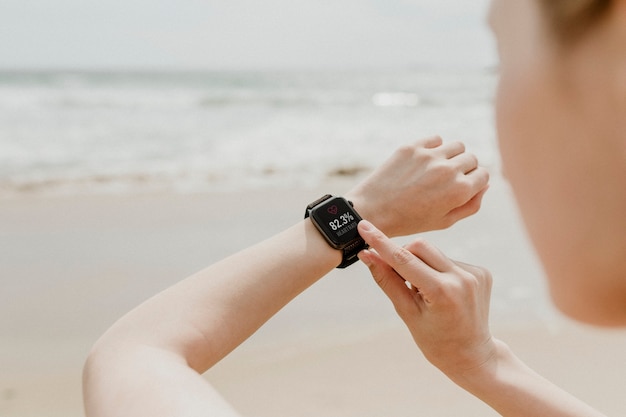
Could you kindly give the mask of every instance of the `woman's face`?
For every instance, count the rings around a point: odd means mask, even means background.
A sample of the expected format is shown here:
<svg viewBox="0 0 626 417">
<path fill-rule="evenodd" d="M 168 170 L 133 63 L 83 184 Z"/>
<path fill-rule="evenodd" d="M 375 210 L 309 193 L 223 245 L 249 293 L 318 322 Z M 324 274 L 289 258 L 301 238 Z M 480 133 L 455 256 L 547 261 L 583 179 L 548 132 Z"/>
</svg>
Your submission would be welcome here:
<svg viewBox="0 0 626 417">
<path fill-rule="evenodd" d="M 610 19 L 575 44 L 559 48 L 542 17 L 540 6 L 536 0 L 493 0 L 489 20 L 497 41 L 500 60 L 500 80 L 496 103 L 496 121 L 504 174 L 511 184 L 529 234 L 546 270 L 552 297 L 558 307 L 567 314 L 582 321 L 606 325 L 626 325 L 626 137 L 626 67 L 615 58 L 626 56 L 622 34 L 614 30 Z"/>
</svg>

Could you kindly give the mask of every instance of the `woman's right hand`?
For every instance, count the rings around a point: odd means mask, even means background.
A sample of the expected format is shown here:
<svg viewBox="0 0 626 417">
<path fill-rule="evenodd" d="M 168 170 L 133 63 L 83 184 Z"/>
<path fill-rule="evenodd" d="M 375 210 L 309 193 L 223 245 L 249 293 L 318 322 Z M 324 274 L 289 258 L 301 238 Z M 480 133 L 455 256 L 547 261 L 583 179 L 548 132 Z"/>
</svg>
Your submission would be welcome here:
<svg viewBox="0 0 626 417">
<path fill-rule="evenodd" d="M 399 247 L 368 221 L 361 221 L 358 226 L 360 234 L 370 246 L 370 250 L 362 251 L 359 257 L 369 268 L 375 280 L 392 302 L 397 312 L 409 329 L 416 343 L 430 362 L 452 378 L 465 375 L 486 365 L 494 358 L 497 350 L 496 342 L 492 339 L 488 325 L 489 305 L 492 279 L 489 272 L 482 268 L 453 261 L 426 241 L 419 239 L 404 247 Z"/>
<path fill-rule="evenodd" d="M 436 248 L 420 239 L 404 247 L 398 246 L 367 221 L 361 221 L 358 227 L 361 235 L 372 249 L 360 252 L 360 258 L 370 269 L 376 281 L 395 306 L 396 310 L 409 329 L 416 343 L 430 362 L 446 374 L 452 381 L 489 405 L 502 416 L 511 417 L 541 416 L 546 417 L 604 417 L 604 415 L 542 377 L 519 360 L 504 342 L 492 338 L 488 326 L 489 303 L 492 281 L 489 272 L 482 268 L 452 261 Z"/>
</svg>

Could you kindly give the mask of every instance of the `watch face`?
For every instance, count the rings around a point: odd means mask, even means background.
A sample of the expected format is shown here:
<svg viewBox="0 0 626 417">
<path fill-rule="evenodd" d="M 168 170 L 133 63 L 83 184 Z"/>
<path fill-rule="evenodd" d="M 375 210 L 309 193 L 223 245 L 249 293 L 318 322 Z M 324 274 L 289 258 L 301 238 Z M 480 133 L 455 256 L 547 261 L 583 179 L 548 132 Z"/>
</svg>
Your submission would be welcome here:
<svg viewBox="0 0 626 417">
<path fill-rule="evenodd" d="M 313 209 L 310 215 L 315 221 L 316 225 L 335 247 L 340 247 L 353 240 L 358 237 L 357 225 L 361 218 L 346 200 L 340 197 L 334 197 L 323 204 Z"/>
</svg>

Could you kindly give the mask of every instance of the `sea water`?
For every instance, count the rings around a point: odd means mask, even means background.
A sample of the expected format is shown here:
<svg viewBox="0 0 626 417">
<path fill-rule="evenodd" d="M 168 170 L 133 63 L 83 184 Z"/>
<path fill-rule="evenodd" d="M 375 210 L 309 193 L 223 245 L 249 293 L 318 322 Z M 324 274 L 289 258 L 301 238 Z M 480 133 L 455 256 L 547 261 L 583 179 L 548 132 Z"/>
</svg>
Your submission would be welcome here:
<svg viewBox="0 0 626 417">
<path fill-rule="evenodd" d="M 367 171 L 380 163 L 398 146 L 436 133 L 446 140 L 461 140 L 487 167 L 497 164 L 492 112 L 495 74 L 488 70 L 454 71 L 414 70 L 410 71 L 378 71 L 310 72 L 303 71 L 247 72 L 87 72 L 74 71 L 0 72 L 0 198 L 28 193 L 65 194 L 98 193 L 122 193 L 161 190 L 186 192 L 257 187 L 315 185 L 330 177 Z"/>
</svg>

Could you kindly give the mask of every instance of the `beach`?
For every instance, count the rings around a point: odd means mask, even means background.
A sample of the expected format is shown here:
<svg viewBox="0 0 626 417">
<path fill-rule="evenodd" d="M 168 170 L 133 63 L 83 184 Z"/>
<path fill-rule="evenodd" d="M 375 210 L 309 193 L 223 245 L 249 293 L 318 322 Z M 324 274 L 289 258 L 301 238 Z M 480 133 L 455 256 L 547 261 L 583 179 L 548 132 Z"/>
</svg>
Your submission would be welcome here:
<svg viewBox="0 0 626 417">
<path fill-rule="evenodd" d="M 246 190 L 179 193 L 173 192 L 43 196 L 35 193 L 4 199 L 0 202 L 0 257 L 2 288 L 0 295 L 0 417 L 82 416 L 81 368 L 92 344 L 116 319 L 148 297 L 229 254 L 264 239 L 300 220 L 306 204 L 326 193 L 343 194 L 357 178 L 330 179 L 313 187 L 269 187 Z M 451 383 L 423 359 L 391 306 L 362 264 L 332 272 L 287 306 L 238 349 L 205 374 L 207 378 L 245 417 L 341 416 L 496 416 L 495 412 Z M 609 415 L 624 415 L 623 376 L 626 372 L 626 333 L 590 328 L 569 322 L 551 308 L 540 267 L 522 227 L 506 182 L 495 171 L 480 213 L 446 230 L 424 234 L 450 257 L 489 268 L 494 276 L 491 319 L 493 335 L 507 342 L 532 368 Z"/>
</svg>

